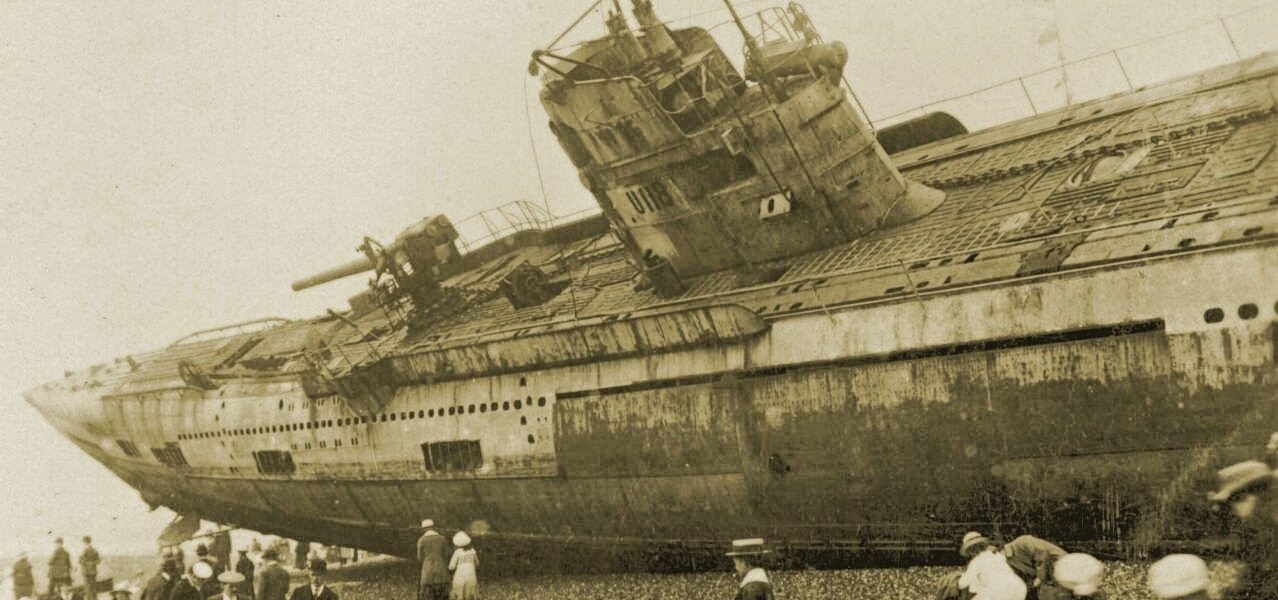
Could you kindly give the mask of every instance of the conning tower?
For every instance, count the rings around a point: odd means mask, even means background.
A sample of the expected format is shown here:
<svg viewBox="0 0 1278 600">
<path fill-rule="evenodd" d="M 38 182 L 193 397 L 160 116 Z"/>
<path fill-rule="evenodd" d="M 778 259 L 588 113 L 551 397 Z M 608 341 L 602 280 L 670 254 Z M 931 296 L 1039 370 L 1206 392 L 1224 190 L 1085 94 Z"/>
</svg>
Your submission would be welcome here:
<svg viewBox="0 0 1278 600">
<path fill-rule="evenodd" d="M 824 43 L 800 5 L 765 10 L 742 21 L 733 10 L 733 18 L 746 42 L 744 78 L 705 28 L 671 29 L 656 18 L 650 0 L 633 1 L 637 31 L 630 28 L 616 0 L 606 22 L 609 34 L 562 53 L 535 51 L 529 72 L 544 74 L 541 101 L 550 117 L 549 126 L 621 238 L 659 293 L 669 296 L 681 293 L 690 277 L 741 266 L 765 279 L 771 261 L 846 242 L 880 228 L 913 220 L 931 211 L 945 198 L 942 192 L 908 180 L 895 168 L 841 85 L 847 50 L 840 42 Z"/>
</svg>

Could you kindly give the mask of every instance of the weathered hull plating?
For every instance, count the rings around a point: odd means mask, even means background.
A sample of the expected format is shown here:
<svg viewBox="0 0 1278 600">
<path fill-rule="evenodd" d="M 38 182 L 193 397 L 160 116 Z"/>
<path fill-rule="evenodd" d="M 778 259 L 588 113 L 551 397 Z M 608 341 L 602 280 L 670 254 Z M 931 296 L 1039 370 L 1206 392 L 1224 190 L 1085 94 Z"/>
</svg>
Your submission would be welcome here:
<svg viewBox="0 0 1278 600">
<path fill-rule="evenodd" d="M 265 531 L 410 555 L 413 523 L 427 515 L 453 528 L 485 519 L 497 534 L 565 539 L 576 537 L 677 540 L 695 547 L 752 531 L 797 546 L 942 547 L 971 523 L 1050 534 L 1057 539 L 1134 544 L 1138 548 L 1201 538 L 1215 529 L 1200 500 L 1215 466 L 1251 452 L 1278 426 L 1274 363 L 1278 277 L 1278 253 L 1269 243 L 997 284 L 774 319 L 766 332 L 740 342 L 595 363 L 406 387 L 385 408 L 394 421 L 197 441 L 187 453 L 192 468 L 178 471 L 112 453 L 110 439 L 170 436 L 193 420 L 262 424 L 295 419 L 323 422 L 350 414 L 336 399 L 309 401 L 295 383 L 261 384 L 184 402 L 158 394 L 131 400 L 32 397 L 53 423 L 152 502 Z M 455 437 L 480 439 L 489 462 L 467 477 L 423 475 L 421 441 L 440 438 L 440 428 Z M 260 435 L 311 451 L 291 477 L 264 477 L 241 465 Z M 465 415 L 417 418 L 416 413 L 460 406 Z M 1203 315 L 1217 307 L 1224 319 L 1208 324 Z"/>
</svg>

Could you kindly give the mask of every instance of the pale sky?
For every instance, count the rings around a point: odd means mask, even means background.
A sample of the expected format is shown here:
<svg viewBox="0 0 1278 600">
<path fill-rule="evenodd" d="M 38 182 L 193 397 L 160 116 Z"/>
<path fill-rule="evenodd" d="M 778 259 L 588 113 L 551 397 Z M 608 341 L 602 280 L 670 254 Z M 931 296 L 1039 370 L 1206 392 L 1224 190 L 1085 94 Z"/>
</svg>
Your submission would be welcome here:
<svg viewBox="0 0 1278 600">
<path fill-rule="evenodd" d="M 294 294 L 290 280 L 350 259 L 363 234 L 386 239 L 427 215 L 444 212 L 454 219 L 518 199 L 542 203 L 529 137 L 528 108 L 552 210 L 561 214 L 593 206 L 547 130 L 526 65 L 531 50 L 546 43 L 590 3 L 576 0 L 317 2 L 49 2 L 0 0 L 0 380 L 0 488 L 8 491 L 0 516 L 0 556 L 24 550 L 46 552 L 54 535 L 93 534 L 105 552 L 147 552 L 169 515 L 148 512 L 136 493 L 56 434 L 20 399 L 21 392 L 72 369 L 161 346 L 190 331 L 265 316 L 306 317 L 340 305 L 363 286 L 363 277 Z M 1278 22 L 1276 5 L 1256 0 L 1058 0 L 1055 12 L 1050 0 L 812 0 L 804 4 L 826 39 L 846 42 L 851 57 L 845 74 L 872 116 L 881 117 L 1053 65 L 1057 48 L 1040 45 L 1046 15 L 1055 14 L 1065 60 L 1075 60 L 1264 4 L 1266 8 L 1228 23 L 1244 56 L 1260 51 Z M 1232 52 L 1216 24 L 1181 39 L 1122 53 L 1138 85 L 1193 68 L 1229 61 Z M 656 1 L 658 15 L 708 24 L 724 20 L 718 0 Z M 1115 90 L 1115 70 L 1102 59 L 1071 72 L 1075 97 Z M 1030 80 L 1037 103 L 1060 103 L 1053 75 Z M 738 8 L 750 13 L 770 3 L 741 1 Z M 597 33 L 602 21 L 593 16 L 585 24 Z"/>
</svg>

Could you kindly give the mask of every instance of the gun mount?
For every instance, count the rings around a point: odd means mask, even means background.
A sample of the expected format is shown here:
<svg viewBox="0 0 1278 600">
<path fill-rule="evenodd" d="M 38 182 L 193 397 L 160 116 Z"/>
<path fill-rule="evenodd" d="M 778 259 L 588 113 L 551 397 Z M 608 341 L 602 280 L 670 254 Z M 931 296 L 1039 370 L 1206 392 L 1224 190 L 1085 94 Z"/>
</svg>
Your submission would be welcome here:
<svg viewBox="0 0 1278 600">
<path fill-rule="evenodd" d="M 445 295 L 441 281 L 460 268 L 460 253 L 455 245 L 459 235 L 450 221 L 444 215 L 436 215 L 422 220 L 401 232 L 391 244 L 383 244 L 367 236 L 357 249 L 363 256 L 350 262 L 292 282 L 292 289 L 298 291 L 368 271 L 374 271 L 374 277 L 369 283 L 370 289 L 352 301 L 352 307 L 358 312 L 372 305 L 398 309 L 406 298 L 411 301 L 411 308 L 426 309 Z"/>
</svg>

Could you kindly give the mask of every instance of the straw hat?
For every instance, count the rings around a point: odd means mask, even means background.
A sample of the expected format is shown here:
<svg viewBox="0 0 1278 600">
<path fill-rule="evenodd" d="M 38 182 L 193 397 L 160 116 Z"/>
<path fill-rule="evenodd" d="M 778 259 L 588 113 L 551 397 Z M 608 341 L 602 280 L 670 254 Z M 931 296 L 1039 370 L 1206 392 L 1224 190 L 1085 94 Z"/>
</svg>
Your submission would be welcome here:
<svg viewBox="0 0 1278 600">
<path fill-rule="evenodd" d="M 960 555 L 966 556 L 971 548 L 978 543 L 992 544 L 992 541 L 978 532 L 972 531 L 966 533 L 963 538 L 960 547 Z"/>
<path fill-rule="evenodd" d="M 1151 565 L 1148 574 L 1148 585 L 1158 598 L 1169 599 L 1178 598 L 1206 590 L 1209 582 L 1208 569 L 1203 560 L 1195 555 L 1183 554 L 1173 554 L 1165 557 Z"/>
<path fill-rule="evenodd" d="M 192 565 L 190 571 L 193 576 L 199 579 L 210 579 L 213 575 L 213 569 L 207 562 L 199 561 Z"/>
<path fill-rule="evenodd" d="M 428 518 L 421 521 L 421 529 L 429 529 L 435 527 L 435 522 L 431 519 Z"/>
<path fill-rule="evenodd" d="M 1053 576 L 1056 582 L 1077 596 L 1090 596 L 1098 592 L 1104 572 L 1104 565 L 1098 560 L 1090 555 L 1083 553 L 1069 553 L 1057 560 L 1054 566 Z"/>
<path fill-rule="evenodd" d="M 1209 495 L 1209 499 L 1215 502 L 1224 502 L 1238 492 L 1266 482 L 1273 479 L 1274 471 L 1264 463 L 1256 460 L 1248 460 L 1220 469 L 1216 475 L 1221 486 L 1217 491 Z"/>
<path fill-rule="evenodd" d="M 218 575 L 217 579 L 220 583 L 235 584 L 241 583 L 245 581 L 245 577 L 243 574 L 233 571 L 227 571 Z"/>
<path fill-rule="evenodd" d="M 465 531 L 459 531 L 453 536 L 452 541 L 453 545 L 457 547 L 463 547 L 467 546 L 471 543 L 471 539 Z"/>
<path fill-rule="evenodd" d="M 746 538 L 733 540 L 731 551 L 727 552 L 725 556 L 753 556 L 769 554 L 772 552 L 766 546 L 763 538 Z"/>
</svg>

